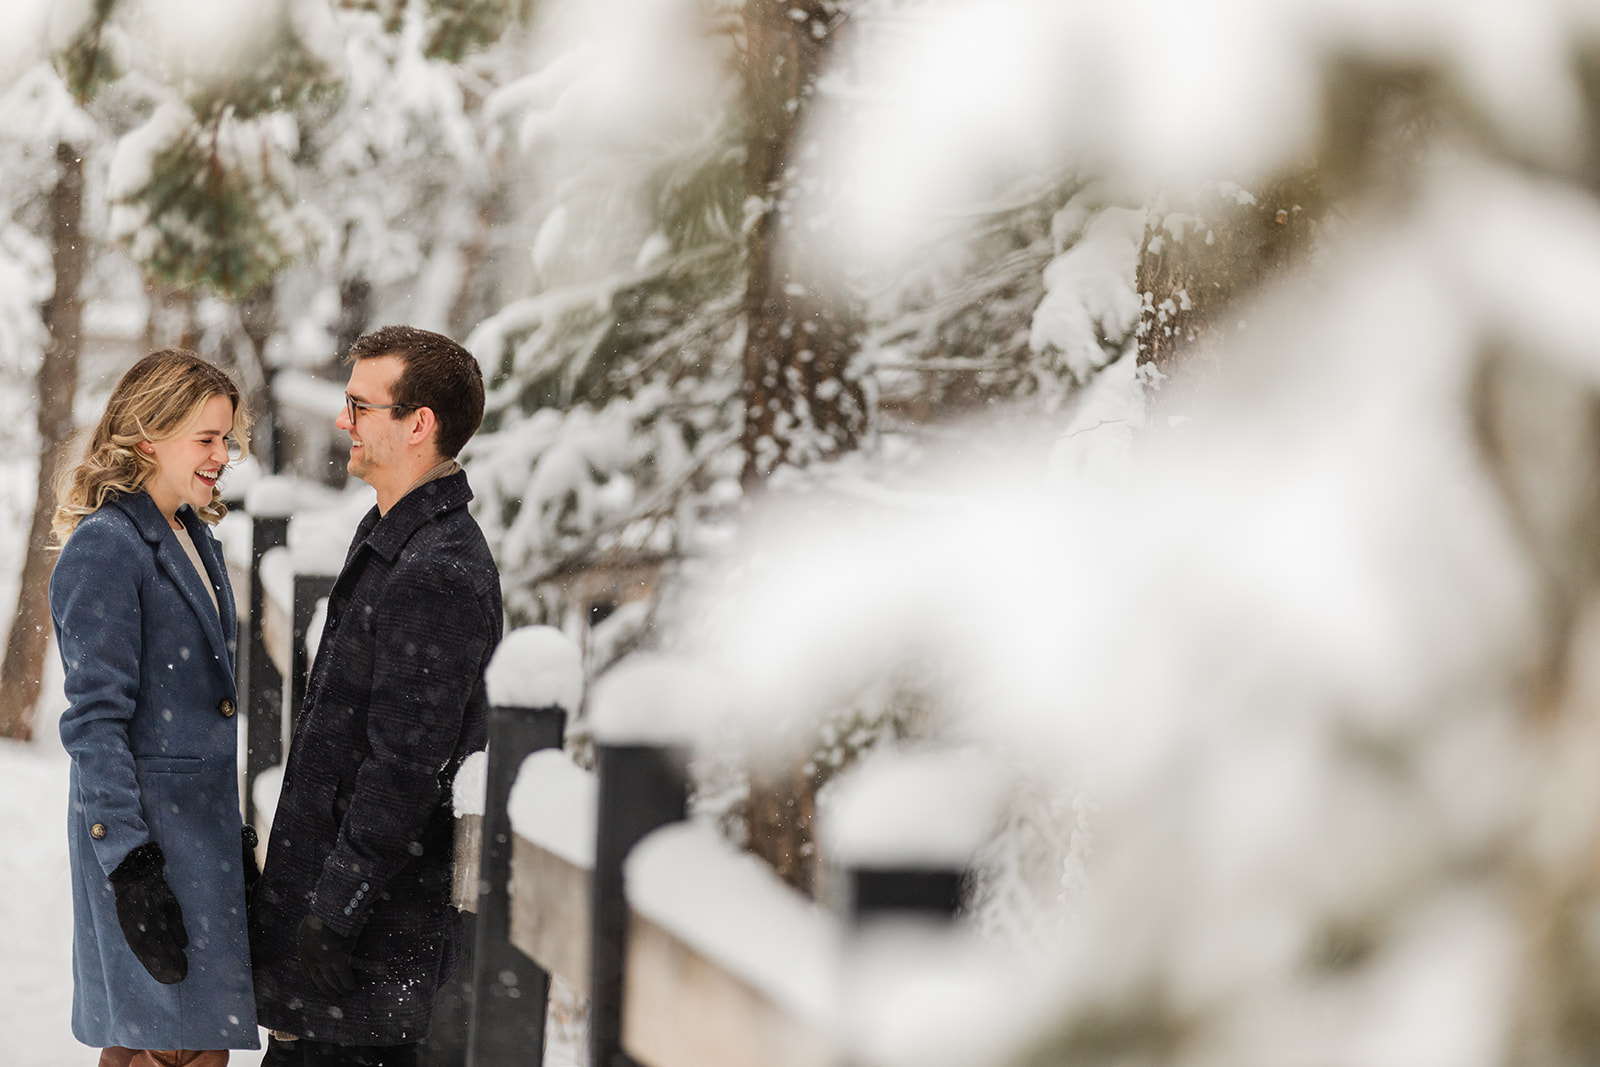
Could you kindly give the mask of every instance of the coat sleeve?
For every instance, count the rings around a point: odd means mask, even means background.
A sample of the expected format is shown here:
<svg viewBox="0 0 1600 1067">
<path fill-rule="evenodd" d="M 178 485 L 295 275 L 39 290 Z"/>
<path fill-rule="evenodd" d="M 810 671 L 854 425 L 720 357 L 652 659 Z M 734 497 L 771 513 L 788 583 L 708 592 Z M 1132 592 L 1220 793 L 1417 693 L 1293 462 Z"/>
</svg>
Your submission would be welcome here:
<svg viewBox="0 0 1600 1067">
<path fill-rule="evenodd" d="M 357 770 L 353 792 L 334 845 L 311 896 L 311 910 L 337 933 L 348 935 L 360 929 L 388 881 L 420 851 L 424 828 L 441 800 L 440 776 L 454 753 L 471 697 L 479 685 L 494 637 L 486 608 L 465 570 L 455 561 L 399 567 L 390 577 L 376 610 L 374 671 L 367 720 L 370 754 Z"/>
<path fill-rule="evenodd" d="M 142 637 L 139 560 L 144 541 L 131 530 L 120 530 L 113 523 L 85 521 L 67 541 L 49 583 L 52 618 L 65 673 L 64 691 L 69 706 L 60 719 L 60 736 L 78 771 L 80 794 L 71 799 L 89 825 L 105 827 L 103 836 L 90 835 L 97 860 L 109 875 L 135 847 L 150 841 L 127 733 L 139 692 Z"/>
</svg>

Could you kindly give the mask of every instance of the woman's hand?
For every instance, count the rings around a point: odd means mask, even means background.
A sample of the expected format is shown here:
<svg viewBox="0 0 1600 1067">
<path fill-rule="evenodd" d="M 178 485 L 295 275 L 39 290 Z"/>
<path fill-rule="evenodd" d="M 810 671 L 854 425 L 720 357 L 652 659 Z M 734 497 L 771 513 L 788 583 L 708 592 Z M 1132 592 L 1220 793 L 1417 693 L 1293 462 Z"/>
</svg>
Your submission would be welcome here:
<svg viewBox="0 0 1600 1067">
<path fill-rule="evenodd" d="M 118 921 L 134 955 L 155 980 L 163 984 L 175 984 L 184 980 L 189 969 L 185 950 L 189 941 L 180 905 L 164 877 L 164 855 L 158 843 L 149 842 L 134 849 L 109 876 L 114 890 Z"/>
</svg>

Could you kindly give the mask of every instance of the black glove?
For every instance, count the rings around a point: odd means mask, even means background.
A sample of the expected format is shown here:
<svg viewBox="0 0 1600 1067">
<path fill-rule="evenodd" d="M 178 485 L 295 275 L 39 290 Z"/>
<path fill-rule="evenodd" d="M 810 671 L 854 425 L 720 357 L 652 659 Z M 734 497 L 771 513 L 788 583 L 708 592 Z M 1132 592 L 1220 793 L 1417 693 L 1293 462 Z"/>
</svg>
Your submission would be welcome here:
<svg viewBox="0 0 1600 1067">
<path fill-rule="evenodd" d="M 155 980 L 163 984 L 175 984 L 184 980 L 189 968 L 184 950 L 189 941 L 180 906 L 164 876 L 164 855 L 158 843 L 149 842 L 133 849 L 109 876 L 115 895 L 115 904 L 119 924 L 134 955 Z"/>
<path fill-rule="evenodd" d="M 256 850 L 259 840 L 257 833 L 253 826 L 245 825 L 242 829 L 242 869 L 245 889 L 248 903 L 261 873 L 256 858 Z"/>
<path fill-rule="evenodd" d="M 356 985 L 351 963 L 356 937 L 340 935 L 326 927 L 321 919 L 309 913 L 302 921 L 297 932 L 297 946 L 303 971 L 318 990 L 331 999 L 340 999 L 353 992 Z"/>
</svg>

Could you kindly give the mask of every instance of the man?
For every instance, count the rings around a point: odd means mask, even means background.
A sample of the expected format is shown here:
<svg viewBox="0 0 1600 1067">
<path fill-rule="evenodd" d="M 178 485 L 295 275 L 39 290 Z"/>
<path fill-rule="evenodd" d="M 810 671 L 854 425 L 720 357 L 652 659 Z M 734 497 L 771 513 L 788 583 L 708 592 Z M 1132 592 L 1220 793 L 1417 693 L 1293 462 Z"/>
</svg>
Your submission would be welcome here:
<svg viewBox="0 0 1600 1067">
<path fill-rule="evenodd" d="M 459 920 L 450 905 L 453 820 L 449 799 L 455 773 L 465 755 L 484 747 L 486 734 L 485 667 L 502 634 L 502 606 L 497 571 L 482 533 L 466 509 L 472 493 L 455 457 L 481 423 L 485 397 L 481 371 L 470 354 L 444 336 L 392 325 L 362 336 L 353 344 L 346 405 L 335 425 L 352 436 L 348 470 L 377 490 L 377 506 L 363 518 L 329 599 L 326 622 L 291 745 L 265 867 L 252 899 L 251 931 L 259 1021 L 272 1032 L 262 1067 L 411 1066 L 429 1027 L 434 997 L 458 958 Z"/>
</svg>

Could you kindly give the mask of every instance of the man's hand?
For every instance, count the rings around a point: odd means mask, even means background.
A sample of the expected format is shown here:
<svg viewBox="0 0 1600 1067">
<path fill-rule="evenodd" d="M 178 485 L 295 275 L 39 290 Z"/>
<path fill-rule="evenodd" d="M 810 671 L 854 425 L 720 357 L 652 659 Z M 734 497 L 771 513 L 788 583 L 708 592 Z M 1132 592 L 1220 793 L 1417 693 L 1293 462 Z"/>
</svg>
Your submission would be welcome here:
<svg viewBox="0 0 1600 1067">
<path fill-rule="evenodd" d="M 313 985 L 324 995 L 332 999 L 340 999 L 355 991 L 356 983 L 351 964 L 356 937 L 339 935 L 326 927 L 320 918 L 309 913 L 302 921 L 297 932 L 297 946 L 302 968 Z"/>
<path fill-rule="evenodd" d="M 241 840 L 241 853 L 242 869 L 247 902 L 251 900 L 255 886 L 261 874 L 256 858 L 256 849 L 259 839 L 254 827 L 246 825 L 242 827 Z"/>
</svg>

